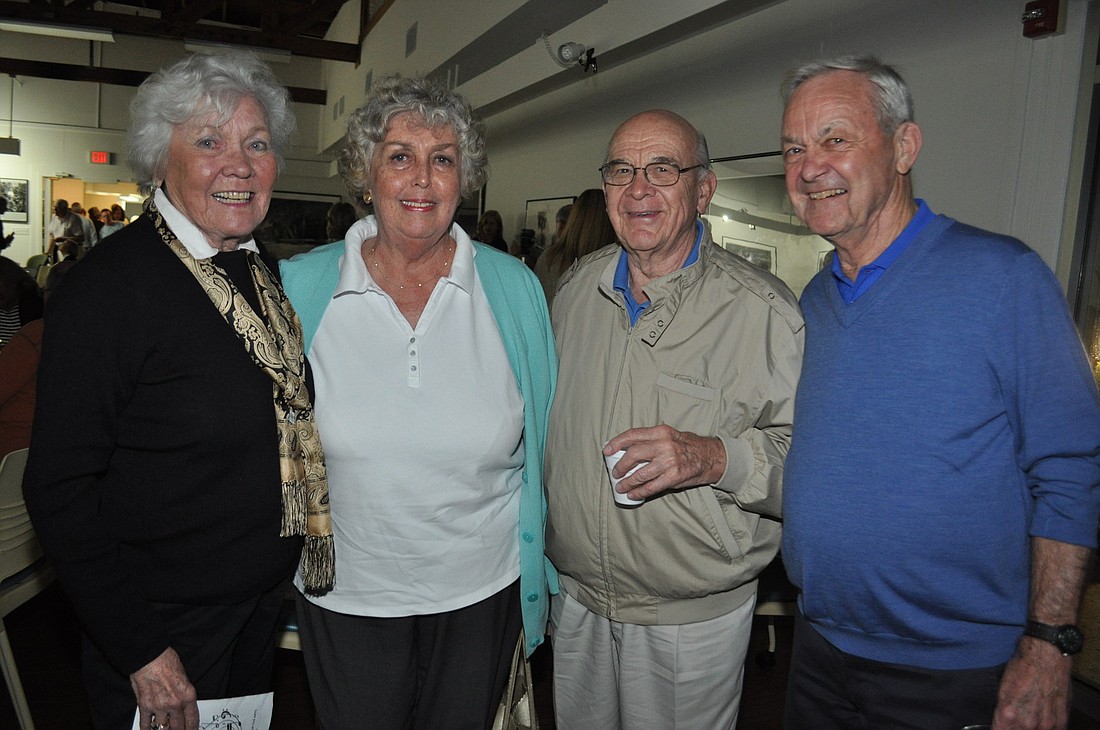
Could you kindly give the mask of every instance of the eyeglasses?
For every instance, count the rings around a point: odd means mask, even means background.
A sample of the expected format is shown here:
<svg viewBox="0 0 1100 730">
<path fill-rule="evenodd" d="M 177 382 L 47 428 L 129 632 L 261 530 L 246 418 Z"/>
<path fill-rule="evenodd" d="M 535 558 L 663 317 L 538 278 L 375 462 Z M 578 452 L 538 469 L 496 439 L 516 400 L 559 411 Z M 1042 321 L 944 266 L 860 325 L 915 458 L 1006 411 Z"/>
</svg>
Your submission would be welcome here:
<svg viewBox="0 0 1100 730">
<path fill-rule="evenodd" d="M 647 181 L 654 186 L 670 186 L 677 183 L 682 173 L 705 167 L 701 164 L 683 168 L 671 163 L 654 162 L 641 167 L 634 167 L 624 162 L 609 162 L 599 168 L 604 183 L 614 186 L 625 186 L 630 184 L 634 181 L 637 170 L 643 170 Z"/>
</svg>

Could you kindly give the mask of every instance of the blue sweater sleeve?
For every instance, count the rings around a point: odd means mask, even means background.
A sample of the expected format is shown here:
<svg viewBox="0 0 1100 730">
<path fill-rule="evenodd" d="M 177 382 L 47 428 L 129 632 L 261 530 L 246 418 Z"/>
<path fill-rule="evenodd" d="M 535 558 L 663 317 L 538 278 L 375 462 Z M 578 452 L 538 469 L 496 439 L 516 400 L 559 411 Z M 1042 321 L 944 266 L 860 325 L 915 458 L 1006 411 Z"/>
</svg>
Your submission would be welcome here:
<svg viewBox="0 0 1100 730">
<path fill-rule="evenodd" d="M 1003 338 L 992 344 L 1005 350 L 994 360 L 1002 365 L 998 375 L 1006 401 L 1007 412 L 1017 438 L 1017 458 L 1034 502 L 1029 535 L 1095 548 L 1100 514 L 1100 411 L 1095 380 L 1056 279 L 1035 253 L 1020 256 L 1010 270 L 993 318 L 1004 325 Z"/>
</svg>

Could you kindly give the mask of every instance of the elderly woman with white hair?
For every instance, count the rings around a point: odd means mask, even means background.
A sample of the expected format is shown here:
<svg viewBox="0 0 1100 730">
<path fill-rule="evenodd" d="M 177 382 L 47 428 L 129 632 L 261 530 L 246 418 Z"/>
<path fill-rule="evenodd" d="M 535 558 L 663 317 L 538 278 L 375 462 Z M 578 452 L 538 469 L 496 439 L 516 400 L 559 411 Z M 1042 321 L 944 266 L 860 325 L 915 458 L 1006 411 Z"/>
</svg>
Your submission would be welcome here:
<svg viewBox="0 0 1100 730">
<path fill-rule="evenodd" d="M 545 511 L 542 464 L 547 417 L 557 367 L 546 305 L 537 279 L 518 259 L 469 239 L 453 218 L 461 200 L 481 187 L 486 175 L 483 132 L 466 99 L 423 78 L 390 78 L 352 115 L 338 167 L 350 192 L 374 211 L 349 229 L 345 239 L 282 263 L 286 290 L 302 318 L 307 351 L 316 379 L 318 425 L 325 437 L 338 580 L 327 594 L 298 596 L 299 620 L 307 671 L 321 728 L 484 728 L 491 724 L 522 625 L 528 653 L 543 641 L 548 591 L 557 589 L 556 577 L 543 556 Z"/>
<path fill-rule="evenodd" d="M 327 524 L 323 457 L 313 421 L 300 325 L 276 277 L 258 254 L 252 232 L 264 218 L 294 122 L 287 91 L 254 55 L 189 56 L 149 77 L 131 103 L 130 162 L 144 191 L 152 193 L 141 216 L 88 253 L 49 301 L 25 494 L 33 522 L 82 623 L 84 675 L 95 728 L 131 727 L 137 707 L 141 728 L 197 728 L 196 698 L 216 698 L 268 691 L 279 615 L 289 579 L 300 561 L 306 589 L 323 590 L 333 583 L 332 546 Z"/>
</svg>

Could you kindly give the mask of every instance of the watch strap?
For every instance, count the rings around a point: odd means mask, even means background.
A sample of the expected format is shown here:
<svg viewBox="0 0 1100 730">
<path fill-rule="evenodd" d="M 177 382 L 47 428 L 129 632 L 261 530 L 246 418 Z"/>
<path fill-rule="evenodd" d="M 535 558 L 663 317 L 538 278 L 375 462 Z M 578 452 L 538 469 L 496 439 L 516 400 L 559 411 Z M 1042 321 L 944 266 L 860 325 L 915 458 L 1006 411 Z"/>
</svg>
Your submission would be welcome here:
<svg viewBox="0 0 1100 730">
<path fill-rule="evenodd" d="M 1028 620 L 1025 626 L 1024 635 L 1039 639 L 1051 643 L 1056 643 L 1059 626 Z"/>
</svg>

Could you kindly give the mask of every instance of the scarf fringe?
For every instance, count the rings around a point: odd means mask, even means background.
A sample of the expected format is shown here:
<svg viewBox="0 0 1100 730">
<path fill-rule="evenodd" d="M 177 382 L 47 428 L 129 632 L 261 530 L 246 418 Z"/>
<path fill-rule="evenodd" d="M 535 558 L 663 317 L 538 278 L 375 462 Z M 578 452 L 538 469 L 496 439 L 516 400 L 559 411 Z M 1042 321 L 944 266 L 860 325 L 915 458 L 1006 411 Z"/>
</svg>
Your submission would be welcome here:
<svg viewBox="0 0 1100 730">
<path fill-rule="evenodd" d="M 284 537 L 303 535 L 307 533 L 307 506 L 305 481 L 300 480 L 282 481 L 282 522 L 279 536 Z"/>
<path fill-rule="evenodd" d="M 311 595 L 321 595 L 331 590 L 334 584 L 335 562 L 334 541 L 331 535 L 323 536 L 309 535 L 305 537 L 300 569 L 305 591 Z"/>
</svg>

